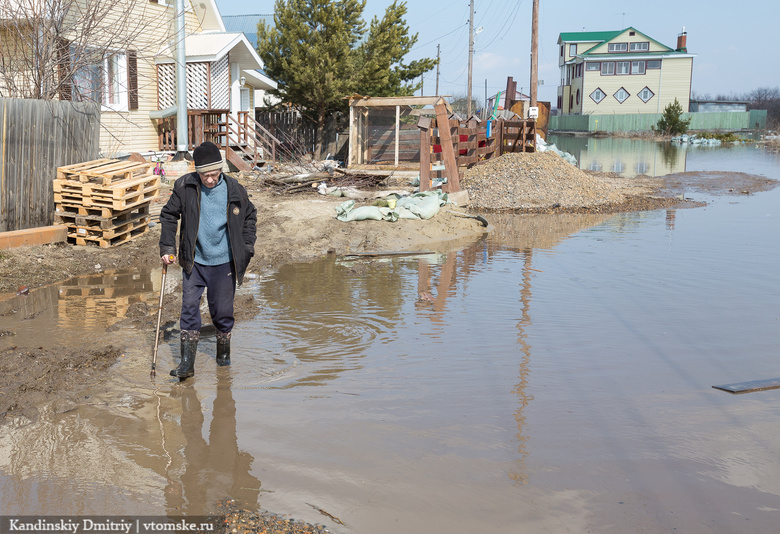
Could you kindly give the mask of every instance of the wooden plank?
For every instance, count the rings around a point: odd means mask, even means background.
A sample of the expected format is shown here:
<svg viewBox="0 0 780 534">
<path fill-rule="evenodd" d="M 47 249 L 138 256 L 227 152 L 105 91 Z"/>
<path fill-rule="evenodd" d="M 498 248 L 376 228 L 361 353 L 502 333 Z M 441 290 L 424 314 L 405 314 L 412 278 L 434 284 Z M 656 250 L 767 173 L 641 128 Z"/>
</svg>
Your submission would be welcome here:
<svg viewBox="0 0 780 534">
<path fill-rule="evenodd" d="M 3 232 L 0 232 L 0 249 L 8 249 L 28 245 L 48 244 L 59 242 L 65 242 L 67 234 L 67 227 L 58 225 Z"/>
<path fill-rule="evenodd" d="M 448 181 L 443 188 L 447 192 L 455 192 L 460 190 L 458 170 L 453 143 L 452 134 L 449 127 L 439 127 L 439 134 L 442 140 L 442 152 Z M 448 119 L 448 115 L 444 99 L 440 97 L 435 106 L 438 125 L 449 124 Z"/>
<path fill-rule="evenodd" d="M 416 106 L 435 105 L 441 97 L 439 96 L 434 96 L 430 97 L 370 97 L 350 99 L 350 107 L 380 107 L 403 106 Z"/>
<path fill-rule="evenodd" d="M 780 378 L 774 378 L 768 379 L 750 381 L 711 386 L 714 388 L 734 394 L 739 394 L 776 389 L 780 389 Z"/>
</svg>

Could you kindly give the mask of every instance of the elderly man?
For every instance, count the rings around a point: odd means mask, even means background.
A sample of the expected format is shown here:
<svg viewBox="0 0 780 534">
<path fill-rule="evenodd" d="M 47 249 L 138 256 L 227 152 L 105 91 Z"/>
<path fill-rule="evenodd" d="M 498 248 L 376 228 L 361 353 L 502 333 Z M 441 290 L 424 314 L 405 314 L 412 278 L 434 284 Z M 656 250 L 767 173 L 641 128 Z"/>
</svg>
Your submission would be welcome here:
<svg viewBox="0 0 780 534">
<path fill-rule="evenodd" d="M 161 231 L 159 246 L 162 260 L 166 265 L 178 261 L 183 271 L 183 291 L 180 321 L 181 337 L 181 363 L 169 373 L 182 380 L 194 375 L 194 366 L 201 325 L 200 302 L 204 289 L 208 288 L 207 298 L 210 315 L 217 332 L 216 362 L 220 366 L 230 365 L 230 339 L 234 323 L 233 306 L 236 286 L 241 285 L 248 263 L 253 255 L 256 238 L 256 208 L 249 199 L 246 189 L 234 179 L 222 173 L 223 161 L 219 149 L 214 143 L 205 142 L 194 149 L 193 156 L 196 171 L 182 176 L 175 181 L 171 196 L 160 213 Z M 178 254 L 176 247 L 176 235 L 180 220 Z"/>
</svg>

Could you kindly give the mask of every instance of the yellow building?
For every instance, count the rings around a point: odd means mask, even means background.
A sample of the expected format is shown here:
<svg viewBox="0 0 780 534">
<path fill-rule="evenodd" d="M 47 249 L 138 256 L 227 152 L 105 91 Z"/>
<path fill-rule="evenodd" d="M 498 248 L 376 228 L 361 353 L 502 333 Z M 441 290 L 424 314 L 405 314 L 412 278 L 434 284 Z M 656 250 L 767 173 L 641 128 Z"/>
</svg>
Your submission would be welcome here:
<svg viewBox="0 0 780 534">
<path fill-rule="evenodd" d="M 561 33 L 558 40 L 561 81 L 559 86 L 557 107 L 560 115 L 661 113 L 666 106 L 677 99 L 685 112 L 689 109 L 694 54 L 687 52 L 687 35 L 684 30 L 678 37 L 675 50 L 662 44 L 633 28 L 617 31 Z"/>
<path fill-rule="evenodd" d="M 75 0 L 59 11 L 48 12 L 47 3 L 18 0 L 3 0 L 0 4 L 0 97 L 74 100 L 98 103 L 101 110 L 100 153 L 109 157 L 124 153 L 158 151 L 160 146 L 159 118 L 176 106 L 175 60 L 177 40 L 175 7 L 173 0 L 116 0 L 109 2 Z M 254 108 L 263 105 L 254 98 L 255 91 L 275 89 L 277 84 L 262 72 L 263 62 L 242 32 L 227 32 L 215 0 L 185 0 L 187 110 L 222 110 L 236 116 L 243 112 L 254 118 Z"/>
</svg>

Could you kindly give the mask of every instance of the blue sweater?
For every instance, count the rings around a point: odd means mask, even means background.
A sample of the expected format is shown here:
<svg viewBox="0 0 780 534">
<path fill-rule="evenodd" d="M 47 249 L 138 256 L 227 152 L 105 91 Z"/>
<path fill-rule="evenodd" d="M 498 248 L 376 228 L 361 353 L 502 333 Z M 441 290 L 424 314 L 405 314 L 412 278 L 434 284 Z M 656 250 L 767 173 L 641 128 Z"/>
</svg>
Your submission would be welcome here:
<svg viewBox="0 0 780 534">
<path fill-rule="evenodd" d="M 215 187 L 211 189 L 201 185 L 200 192 L 200 216 L 195 255 L 195 262 L 204 265 L 219 265 L 231 261 L 231 254 L 229 243 L 227 225 L 227 184 L 220 174 L 220 180 Z"/>
</svg>

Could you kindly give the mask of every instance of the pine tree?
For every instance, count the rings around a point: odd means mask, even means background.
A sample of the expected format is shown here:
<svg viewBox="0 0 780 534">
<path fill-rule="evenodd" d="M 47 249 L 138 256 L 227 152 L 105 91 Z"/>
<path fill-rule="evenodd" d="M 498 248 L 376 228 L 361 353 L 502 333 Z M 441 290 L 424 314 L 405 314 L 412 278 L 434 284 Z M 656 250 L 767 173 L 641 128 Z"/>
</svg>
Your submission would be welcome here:
<svg viewBox="0 0 780 534">
<path fill-rule="evenodd" d="M 688 129 L 691 119 L 690 117 L 684 120 L 681 118 L 683 113 L 682 107 L 676 97 L 674 102 L 669 104 L 665 107 L 661 117 L 656 126 L 656 130 L 663 132 L 667 135 L 673 135 L 684 134 Z"/>
<path fill-rule="evenodd" d="M 317 136 L 316 157 L 320 155 L 325 122 L 330 112 L 343 106 L 343 97 L 353 92 L 356 85 L 353 75 L 356 65 L 355 47 L 365 31 L 365 24 L 361 17 L 366 0 L 277 0 L 275 6 L 274 27 L 270 28 L 262 20 L 258 25 L 258 52 L 264 62 L 267 74 L 278 82 L 278 89 L 274 93 L 285 101 L 301 107 L 312 114 L 317 126 Z"/>
<path fill-rule="evenodd" d="M 435 66 L 435 60 L 425 59 L 404 64 L 402 60 L 416 42 L 418 36 L 409 36 L 407 26 L 403 19 L 407 4 L 395 2 L 387 8 L 385 15 L 381 21 L 374 17 L 366 37 L 366 24 L 361 17 L 367 0 L 276 0 L 273 28 L 262 21 L 258 24 L 258 52 L 265 64 L 266 73 L 278 83 L 278 89 L 271 93 L 309 113 L 317 124 L 316 158 L 321 156 L 323 134 L 327 117 L 334 111 L 345 111 L 348 104 L 344 98 L 356 93 L 373 96 L 410 95 L 416 89 L 409 82 Z"/>
<path fill-rule="evenodd" d="M 410 36 L 408 27 L 404 19 L 407 12 L 406 3 L 394 1 L 386 10 L 384 17 L 380 20 L 375 16 L 371 22 L 368 37 L 360 48 L 361 65 L 360 82 L 358 86 L 358 93 L 374 96 L 403 96 L 412 95 L 420 86 L 413 81 L 436 66 L 436 60 L 429 59 L 416 60 L 404 65 L 403 59 L 411 50 L 417 42 L 417 34 Z"/>
</svg>

